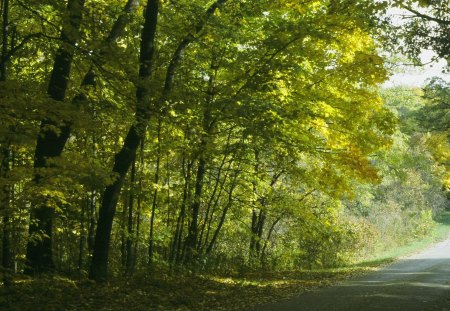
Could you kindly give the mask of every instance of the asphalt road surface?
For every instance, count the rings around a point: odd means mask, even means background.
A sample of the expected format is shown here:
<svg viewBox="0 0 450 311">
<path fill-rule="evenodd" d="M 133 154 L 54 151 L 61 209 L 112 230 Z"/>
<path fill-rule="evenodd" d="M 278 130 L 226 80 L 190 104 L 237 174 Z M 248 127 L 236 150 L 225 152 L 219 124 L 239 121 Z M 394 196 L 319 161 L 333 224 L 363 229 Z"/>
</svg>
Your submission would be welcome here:
<svg viewBox="0 0 450 311">
<path fill-rule="evenodd" d="M 359 278 L 344 282 L 329 288 L 308 292 L 288 301 L 255 307 L 254 311 L 295 311 L 299 310 L 316 311 L 362 311 L 366 310 L 389 311 L 450 311 L 450 236 L 447 240 L 443 241 L 418 254 L 400 260 L 382 269 Z"/>
</svg>

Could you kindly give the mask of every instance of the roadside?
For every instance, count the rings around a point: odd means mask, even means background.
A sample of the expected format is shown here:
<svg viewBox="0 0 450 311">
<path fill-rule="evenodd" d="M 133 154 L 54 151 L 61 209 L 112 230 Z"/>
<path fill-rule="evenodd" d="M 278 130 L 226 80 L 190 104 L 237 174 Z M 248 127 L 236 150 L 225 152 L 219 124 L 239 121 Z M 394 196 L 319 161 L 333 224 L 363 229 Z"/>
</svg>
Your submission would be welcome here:
<svg viewBox="0 0 450 311">
<path fill-rule="evenodd" d="M 258 311 L 352 311 L 368 310 L 377 311 L 449 311 L 450 285 L 450 236 L 445 240 L 437 243 L 422 251 L 410 256 L 401 259 L 372 273 L 340 283 L 335 286 L 320 290 L 312 291 L 289 300 L 256 306 L 253 310 Z"/>
<path fill-rule="evenodd" d="M 360 276 L 367 272 L 376 270 L 400 257 L 417 252 L 438 241 L 444 240 L 450 232 L 450 212 L 445 212 L 436 226 L 433 235 L 428 238 L 385 252 L 370 260 L 347 267 L 323 270 L 250 273 L 243 275 L 213 276 L 171 275 L 163 273 L 140 273 L 132 279 L 116 279 L 107 284 L 98 284 L 85 280 L 72 280 L 61 277 L 51 277 L 32 280 L 25 278 L 16 279 L 10 288 L 0 287 L 0 310 L 8 311 L 37 310 L 49 311 L 70 310 L 138 310 L 247 310 L 257 305 L 288 299 L 321 287 L 325 287 Z"/>
<path fill-rule="evenodd" d="M 392 262 L 405 256 L 408 256 L 427 248 L 433 244 L 445 240 L 450 233 L 450 211 L 444 211 L 435 221 L 435 227 L 429 236 L 416 240 L 410 242 L 400 246 L 382 251 L 370 258 L 354 264 L 353 267 L 375 267 L 384 265 Z"/>
</svg>

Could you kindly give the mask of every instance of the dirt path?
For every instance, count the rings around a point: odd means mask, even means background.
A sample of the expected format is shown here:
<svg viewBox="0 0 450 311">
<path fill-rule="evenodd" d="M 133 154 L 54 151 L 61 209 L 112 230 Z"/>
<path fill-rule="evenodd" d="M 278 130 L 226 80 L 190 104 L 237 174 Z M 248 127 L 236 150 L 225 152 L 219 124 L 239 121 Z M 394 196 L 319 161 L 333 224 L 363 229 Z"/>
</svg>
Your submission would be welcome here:
<svg viewBox="0 0 450 311">
<path fill-rule="evenodd" d="M 378 271 L 350 281 L 325 289 L 321 289 L 306 293 L 289 301 L 255 307 L 255 311 L 302 311 L 356 311 L 373 310 L 386 311 L 390 310 L 401 311 L 450 311 L 450 236 L 447 239 L 418 254 L 402 259 L 397 262 Z"/>
</svg>

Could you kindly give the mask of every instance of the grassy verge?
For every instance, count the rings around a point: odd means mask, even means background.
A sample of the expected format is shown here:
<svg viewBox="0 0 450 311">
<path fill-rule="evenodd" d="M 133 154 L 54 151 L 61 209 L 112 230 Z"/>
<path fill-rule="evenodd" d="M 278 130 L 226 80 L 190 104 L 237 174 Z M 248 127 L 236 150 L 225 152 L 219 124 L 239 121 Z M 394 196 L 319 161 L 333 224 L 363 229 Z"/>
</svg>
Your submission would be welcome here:
<svg viewBox="0 0 450 311">
<path fill-rule="evenodd" d="M 362 261 L 355 264 L 354 267 L 376 267 L 388 264 L 401 257 L 409 255 L 422 250 L 437 242 L 445 239 L 450 233 L 450 211 L 445 211 L 438 217 L 434 228 L 430 235 L 421 239 L 412 241 L 404 245 L 382 251 L 371 258 Z"/>
</svg>

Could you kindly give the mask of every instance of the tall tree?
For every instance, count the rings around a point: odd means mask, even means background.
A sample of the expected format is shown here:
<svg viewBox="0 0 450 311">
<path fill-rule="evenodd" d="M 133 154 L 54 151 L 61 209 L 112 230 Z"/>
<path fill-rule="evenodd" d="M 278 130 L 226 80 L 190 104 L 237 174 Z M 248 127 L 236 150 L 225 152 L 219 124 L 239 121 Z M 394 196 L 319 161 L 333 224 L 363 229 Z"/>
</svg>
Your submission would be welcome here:
<svg viewBox="0 0 450 311">
<path fill-rule="evenodd" d="M 11 184 L 7 181 L 9 176 L 8 176 L 10 169 L 10 143 L 7 138 L 0 141 L 0 180 L 3 180 L 0 184 L 0 210 L 2 213 L 2 222 L 3 226 L 2 231 L 2 266 L 5 268 L 10 268 L 12 264 L 11 251 L 10 209 L 11 209 L 10 202 Z M 2 0 L 1 4 L 2 14 L 2 44 L 0 62 L 0 82 L 6 81 L 7 71 L 7 60 L 6 56 L 8 52 L 9 48 L 8 40 L 9 36 L 8 28 L 9 20 L 9 0 Z"/>
<path fill-rule="evenodd" d="M 61 102 L 65 100 L 66 93 L 69 80 L 75 45 L 79 36 L 79 30 L 81 23 L 84 4 L 85 0 L 69 0 L 67 6 L 68 18 L 65 22 L 61 32 L 61 44 L 56 54 L 48 86 L 47 93 L 52 100 Z M 29 231 L 29 241 L 27 247 L 27 267 L 26 272 L 31 274 L 49 271 L 53 269 L 52 246 L 52 232 L 54 207 L 49 205 L 43 197 L 42 201 L 32 209 Z M 66 120 L 60 122 L 56 122 L 49 118 L 45 118 L 41 123 L 40 130 L 35 151 L 34 167 L 36 171 L 34 178 L 34 182 L 39 185 L 42 181 L 43 176 L 39 170 L 48 166 L 48 160 L 61 155 L 62 150 L 70 134 L 70 122 Z"/>
<path fill-rule="evenodd" d="M 135 122 L 130 129 L 126 137 L 122 148 L 115 157 L 113 172 L 118 175 L 115 179 L 113 183 L 107 186 L 103 194 L 101 207 L 100 208 L 92 260 L 90 268 L 89 278 L 97 280 L 104 280 L 107 276 L 107 270 L 109 246 L 112 224 L 120 192 L 127 172 L 133 160 L 136 156 L 136 152 L 145 134 L 151 110 L 149 99 L 150 94 L 149 83 L 152 75 L 153 63 L 159 6 L 158 0 L 148 0 L 147 3 L 144 16 L 145 19 L 141 34 L 140 54 L 139 63 L 139 81 L 136 93 L 136 109 Z"/>
<path fill-rule="evenodd" d="M 80 36 L 79 32 L 82 20 L 85 0 L 69 0 L 67 8 L 69 20 L 64 23 L 61 33 L 61 45 L 56 54 L 48 89 L 49 97 L 56 101 L 64 101 L 70 76 L 70 72 L 76 43 Z M 54 208 L 44 199 L 32 212 L 30 230 L 30 241 L 27 248 L 28 273 L 47 271 L 52 268 L 52 246 L 51 239 Z M 50 161 L 60 156 L 71 133 L 72 127 L 72 121 L 67 119 L 57 120 L 46 118 L 41 123 L 41 129 L 38 137 L 35 154 L 35 162 L 34 166 L 37 171 L 34 180 L 36 184 L 42 183 L 42 176 L 39 170 L 48 166 Z M 105 37 L 94 54 L 94 62 L 98 65 L 104 62 L 103 57 L 111 46 L 119 39 L 139 4 L 139 0 L 128 0 L 123 11 L 115 21 L 110 31 Z M 92 64 L 80 83 L 81 90 L 72 100 L 74 107 L 86 100 L 83 88 L 94 85 L 96 74 Z"/>
<path fill-rule="evenodd" d="M 158 2 L 148 0 L 144 24 L 141 35 L 139 81 L 136 93 L 136 107 L 135 122 L 128 132 L 121 150 L 116 155 L 112 172 L 118 175 L 114 182 L 105 189 L 99 215 L 99 220 L 96 235 L 94 252 L 90 272 L 91 279 L 100 280 L 105 279 L 107 275 L 107 266 L 110 238 L 113 219 L 115 212 L 119 195 L 127 172 L 135 155 L 139 145 L 146 132 L 147 124 L 150 119 L 152 111 L 160 112 L 163 103 L 168 99 L 172 91 L 176 72 L 179 66 L 186 48 L 195 41 L 196 37 L 202 30 L 208 20 L 214 13 L 227 0 L 218 0 L 209 6 L 200 22 L 197 23 L 194 33 L 190 33 L 182 39 L 175 49 L 173 53 L 167 68 L 163 89 L 159 98 L 156 102 L 150 103 L 150 94 L 149 83 L 151 79 L 156 31 L 158 11 Z"/>
</svg>

